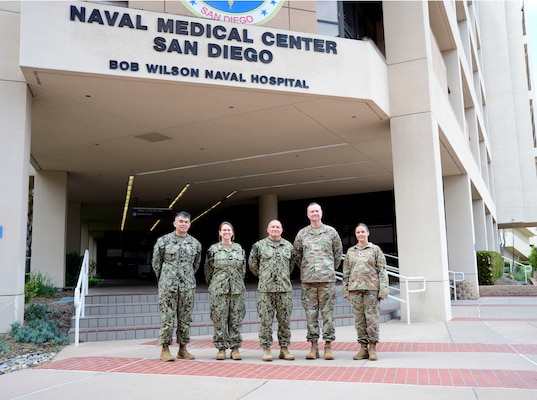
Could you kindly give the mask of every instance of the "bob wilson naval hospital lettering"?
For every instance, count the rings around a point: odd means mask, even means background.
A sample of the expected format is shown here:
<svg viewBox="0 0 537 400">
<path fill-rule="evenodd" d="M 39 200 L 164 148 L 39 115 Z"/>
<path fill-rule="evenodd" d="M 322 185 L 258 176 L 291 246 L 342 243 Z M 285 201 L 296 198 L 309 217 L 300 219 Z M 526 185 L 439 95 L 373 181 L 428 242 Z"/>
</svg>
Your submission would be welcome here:
<svg viewBox="0 0 537 400">
<path fill-rule="evenodd" d="M 140 63 L 134 60 L 109 59 L 108 69 L 113 70 L 134 73 L 144 70 L 152 74 L 225 81 L 296 88 L 309 89 L 307 80 L 294 77 L 273 76 L 262 74 L 236 72 L 232 70 L 236 62 L 265 64 L 270 66 L 275 56 L 272 49 L 279 48 L 293 53 L 302 52 L 311 52 L 320 53 L 330 56 L 337 55 L 337 42 L 313 37 L 268 31 L 263 31 L 254 38 L 247 27 L 225 26 L 213 21 L 205 23 L 188 20 L 159 17 L 146 22 L 143 15 L 132 12 L 111 11 L 106 9 L 71 5 L 69 19 L 73 22 L 123 29 L 130 29 L 140 31 L 155 32 L 152 42 L 152 50 L 161 54 L 167 54 L 175 58 L 169 65 L 146 63 Z M 187 57 L 195 57 L 202 55 L 214 59 L 230 60 L 230 70 L 217 70 L 176 65 L 176 59 L 180 61 Z"/>
</svg>

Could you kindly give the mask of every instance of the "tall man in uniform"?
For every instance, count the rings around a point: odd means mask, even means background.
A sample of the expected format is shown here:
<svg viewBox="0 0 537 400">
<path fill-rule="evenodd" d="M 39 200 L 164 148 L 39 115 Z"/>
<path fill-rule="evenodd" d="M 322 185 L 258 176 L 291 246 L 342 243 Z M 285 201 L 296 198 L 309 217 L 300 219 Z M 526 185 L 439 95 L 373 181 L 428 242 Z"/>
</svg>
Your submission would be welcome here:
<svg viewBox="0 0 537 400">
<path fill-rule="evenodd" d="M 158 280 L 158 297 L 162 323 L 159 336 L 159 342 L 162 346 L 160 359 L 164 361 L 174 361 L 174 356 L 170 354 L 169 347 L 173 340 L 173 331 L 175 319 L 177 317 L 177 325 L 176 340 L 179 345 L 178 358 L 185 359 L 192 359 L 196 357 L 187 351 L 186 345 L 190 342 L 190 327 L 192 320 L 196 282 L 195 274 L 200 265 L 202 248 L 200 242 L 188 233 L 191 223 L 191 217 L 189 213 L 182 211 L 176 214 L 173 224 L 176 230 L 159 238 L 154 247 L 152 261 L 152 266 Z"/>
<path fill-rule="evenodd" d="M 262 361 L 272 361 L 271 346 L 273 341 L 272 332 L 272 325 L 275 312 L 278 323 L 277 335 L 280 348 L 279 359 L 294 360 L 294 356 L 287 350 L 290 343 L 291 335 L 290 320 L 293 308 L 292 293 L 292 287 L 290 275 L 294 265 L 294 252 L 293 245 L 281 236 L 283 231 L 282 224 L 277 220 L 271 220 L 267 227 L 268 236 L 260 240 L 253 245 L 248 259 L 250 271 L 259 278 L 258 289 L 258 313 L 261 320 L 259 335 L 260 344 L 263 349 Z"/>
<path fill-rule="evenodd" d="M 299 266 L 302 286 L 302 303 L 305 310 L 307 321 L 307 341 L 312 343 L 310 351 L 306 356 L 306 360 L 319 358 L 318 341 L 320 336 L 319 325 L 319 311 L 323 320 L 322 332 L 325 343 L 324 350 L 324 360 L 333 360 L 334 356 L 331 349 L 331 344 L 335 339 L 334 311 L 336 296 L 336 289 L 335 284 L 336 280 L 335 271 L 341 262 L 342 254 L 342 242 L 336 230 L 332 227 L 322 223 L 322 210 L 320 205 L 312 202 L 307 208 L 307 216 L 310 221 L 310 225 L 301 229 L 295 238 L 294 245 L 296 255 L 295 262 Z"/>
</svg>

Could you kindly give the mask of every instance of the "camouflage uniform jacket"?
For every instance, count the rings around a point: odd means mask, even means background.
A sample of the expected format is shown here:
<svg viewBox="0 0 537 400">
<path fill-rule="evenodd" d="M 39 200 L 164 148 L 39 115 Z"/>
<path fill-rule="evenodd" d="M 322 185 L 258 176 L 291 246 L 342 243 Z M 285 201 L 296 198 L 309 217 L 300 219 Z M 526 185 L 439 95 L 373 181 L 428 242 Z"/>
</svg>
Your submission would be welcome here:
<svg viewBox="0 0 537 400">
<path fill-rule="evenodd" d="M 205 278 L 209 286 L 209 293 L 213 295 L 230 294 L 241 294 L 245 292 L 245 285 L 244 281 L 246 270 L 246 261 L 245 252 L 239 244 L 233 242 L 229 249 L 218 242 L 210 246 L 207 252 L 204 268 Z"/>
<path fill-rule="evenodd" d="M 185 238 L 181 241 L 174 231 L 159 238 L 156 243 L 153 250 L 152 267 L 158 280 L 159 289 L 174 291 L 183 291 L 195 288 L 196 286 L 195 274 L 200 265 L 201 257 L 201 245 L 199 241 L 193 237 L 187 234 Z"/>
<path fill-rule="evenodd" d="M 310 226 L 305 227 L 300 230 L 297 235 L 294 242 L 294 248 L 296 253 L 295 262 L 300 268 L 301 274 L 301 280 L 303 283 L 336 282 L 335 269 L 337 269 L 341 261 L 342 255 L 342 242 L 337 232 L 333 227 L 322 224 L 320 228 L 315 229 Z"/>
<path fill-rule="evenodd" d="M 364 246 L 356 245 L 348 249 L 343 265 L 343 296 L 346 297 L 350 291 L 363 290 L 379 290 L 379 297 L 385 298 L 388 293 L 388 277 L 386 269 L 386 262 L 385 257 L 379 246 L 370 242 Z"/>
<path fill-rule="evenodd" d="M 290 274 L 294 266 L 294 249 L 292 244 L 288 241 L 282 238 L 277 242 L 272 241 L 268 236 L 253 245 L 248 259 L 250 272 L 259 277 L 258 292 L 287 292 L 292 290 L 292 286 L 290 278 Z"/>
</svg>

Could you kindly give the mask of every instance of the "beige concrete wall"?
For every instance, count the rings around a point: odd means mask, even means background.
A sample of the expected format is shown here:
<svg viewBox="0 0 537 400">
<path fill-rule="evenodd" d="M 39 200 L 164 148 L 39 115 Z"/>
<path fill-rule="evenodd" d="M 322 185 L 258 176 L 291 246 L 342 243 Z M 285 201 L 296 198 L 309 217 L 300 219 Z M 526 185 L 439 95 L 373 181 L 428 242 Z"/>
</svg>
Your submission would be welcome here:
<svg viewBox="0 0 537 400">
<path fill-rule="evenodd" d="M 33 226 L 33 234 L 31 268 L 31 272 L 39 272 L 50 278 L 54 286 L 62 288 L 65 284 L 66 237 L 67 227 L 67 173 L 60 171 L 36 171 L 34 191 Z"/>
<path fill-rule="evenodd" d="M 0 225 L 2 229 L 0 240 L 0 263 L 2 274 L 0 281 L 0 333 L 9 332 L 14 321 L 22 322 L 24 309 L 24 287 L 28 200 L 28 177 L 30 149 L 31 105 L 31 97 L 21 72 L 18 67 L 19 51 L 19 2 L 0 2 L 0 42 L 0 104 L 0 181 L 2 185 L 0 192 Z"/>
</svg>

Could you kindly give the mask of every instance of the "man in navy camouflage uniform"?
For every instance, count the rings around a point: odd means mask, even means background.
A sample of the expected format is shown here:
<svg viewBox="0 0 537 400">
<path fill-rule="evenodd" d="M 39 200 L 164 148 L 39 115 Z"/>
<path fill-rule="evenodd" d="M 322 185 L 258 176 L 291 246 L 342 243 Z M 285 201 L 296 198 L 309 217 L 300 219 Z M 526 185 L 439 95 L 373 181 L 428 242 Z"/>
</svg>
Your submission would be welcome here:
<svg viewBox="0 0 537 400">
<path fill-rule="evenodd" d="M 162 346 L 160 359 L 164 361 L 171 361 L 175 360 L 168 349 L 173 340 L 173 331 L 175 319 L 177 316 L 177 325 L 176 340 L 179 345 L 178 358 L 185 359 L 195 359 L 194 355 L 188 352 L 186 346 L 190 340 L 190 327 L 192 320 L 196 282 L 195 274 L 200 265 L 201 257 L 201 243 L 188 233 L 191 217 L 189 213 L 182 211 L 177 214 L 173 223 L 174 231 L 159 238 L 154 247 L 152 261 L 152 266 L 158 280 L 158 293 L 162 324 L 160 329 L 159 342 Z"/>
<path fill-rule="evenodd" d="M 300 267 L 302 287 L 302 303 L 306 313 L 307 321 L 307 341 L 311 342 L 311 351 L 306 355 L 306 359 L 315 359 L 319 357 L 318 347 L 319 331 L 319 311 L 323 320 L 324 360 L 333 360 L 334 356 L 331 349 L 331 344 L 335 339 L 334 312 L 336 297 L 336 289 L 335 284 L 336 280 L 335 271 L 341 262 L 342 254 L 342 242 L 336 230 L 332 227 L 322 223 L 322 210 L 319 204 L 311 203 L 307 208 L 307 216 L 310 221 L 310 225 L 301 229 L 296 236 L 294 243 L 296 254 L 296 264 Z"/>
<path fill-rule="evenodd" d="M 294 360 L 294 356 L 289 352 L 288 347 L 290 343 L 291 335 L 290 320 L 293 307 L 292 294 L 292 286 L 290 278 L 290 274 L 294 266 L 294 249 L 292 244 L 281 236 L 283 231 L 281 222 L 277 220 L 271 220 L 267 227 L 268 236 L 260 240 L 253 245 L 248 259 L 250 271 L 259 278 L 258 287 L 258 314 L 261 320 L 259 335 L 260 344 L 263 349 L 262 361 L 272 361 L 271 346 L 273 341 L 272 330 L 273 319 L 275 313 L 278 323 L 277 335 L 280 348 L 279 359 Z"/>
</svg>

